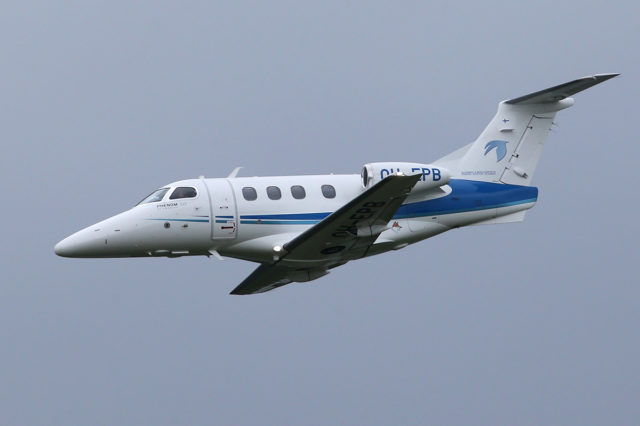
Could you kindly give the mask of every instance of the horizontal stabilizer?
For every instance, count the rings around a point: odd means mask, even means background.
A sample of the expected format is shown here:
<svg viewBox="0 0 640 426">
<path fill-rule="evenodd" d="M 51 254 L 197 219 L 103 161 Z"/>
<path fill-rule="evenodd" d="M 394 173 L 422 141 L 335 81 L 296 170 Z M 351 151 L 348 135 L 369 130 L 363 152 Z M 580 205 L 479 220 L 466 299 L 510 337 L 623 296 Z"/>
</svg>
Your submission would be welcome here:
<svg viewBox="0 0 640 426">
<path fill-rule="evenodd" d="M 526 95 L 506 101 L 507 104 L 530 104 L 553 103 L 571 96 L 614 77 L 620 75 L 617 73 L 601 74 L 585 77 L 566 83 Z"/>
</svg>

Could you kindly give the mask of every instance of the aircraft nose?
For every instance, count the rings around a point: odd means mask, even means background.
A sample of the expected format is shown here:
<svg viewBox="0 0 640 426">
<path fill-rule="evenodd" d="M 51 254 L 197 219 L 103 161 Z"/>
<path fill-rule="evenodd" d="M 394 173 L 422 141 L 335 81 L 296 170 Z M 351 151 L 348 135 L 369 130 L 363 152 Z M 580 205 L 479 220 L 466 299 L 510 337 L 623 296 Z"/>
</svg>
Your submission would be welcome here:
<svg viewBox="0 0 640 426">
<path fill-rule="evenodd" d="M 92 257 L 99 253 L 101 246 L 100 242 L 103 240 L 92 235 L 88 235 L 86 231 L 83 230 L 72 235 L 62 240 L 55 245 L 54 251 L 58 256 L 67 257 Z"/>
<path fill-rule="evenodd" d="M 82 229 L 57 243 L 54 247 L 55 254 L 62 257 L 85 258 L 120 257 L 130 255 L 137 242 L 137 216 L 135 211 L 129 210 Z"/>
<path fill-rule="evenodd" d="M 67 257 L 68 252 L 69 254 L 68 248 L 66 243 L 66 239 L 63 239 L 54 246 L 54 251 L 56 255 L 64 257 Z"/>
<path fill-rule="evenodd" d="M 54 248 L 54 252 L 59 256 L 64 257 L 74 257 L 74 253 L 78 252 L 76 245 L 72 240 L 71 237 L 67 237 L 56 244 Z"/>
</svg>

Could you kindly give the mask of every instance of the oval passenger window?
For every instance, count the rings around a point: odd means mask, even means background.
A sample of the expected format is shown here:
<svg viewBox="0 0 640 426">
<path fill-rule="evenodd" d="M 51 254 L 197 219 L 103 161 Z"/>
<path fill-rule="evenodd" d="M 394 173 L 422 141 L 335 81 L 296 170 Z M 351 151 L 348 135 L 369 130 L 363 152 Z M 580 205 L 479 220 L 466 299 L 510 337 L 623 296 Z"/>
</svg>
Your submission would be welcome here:
<svg viewBox="0 0 640 426">
<path fill-rule="evenodd" d="M 257 193 L 254 187 L 243 187 L 242 189 L 242 193 L 245 200 L 249 201 L 253 201 L 257 199 Z"/>
<path fill-rule="evenodd" d="M 336 194 L 335 188 L 331 185 L 322 185 L 321 188 L 324 197 L 330 199 L 335 198 Z"/>
<path fill-rule="evenodd" d="M 291 187 L 291 193 L 294 199 L 304 199 L 306 195 L 305 188 L 299 185 L 295 185 Z"/>
<path fill-rule="evenodd" d="M 269 199 L 273 200 L 277 200 L 281 199 L 281 191 L 279 187 L 275 186 L 268 186 L 266 189 L 267 194 Z"/>
</svg>

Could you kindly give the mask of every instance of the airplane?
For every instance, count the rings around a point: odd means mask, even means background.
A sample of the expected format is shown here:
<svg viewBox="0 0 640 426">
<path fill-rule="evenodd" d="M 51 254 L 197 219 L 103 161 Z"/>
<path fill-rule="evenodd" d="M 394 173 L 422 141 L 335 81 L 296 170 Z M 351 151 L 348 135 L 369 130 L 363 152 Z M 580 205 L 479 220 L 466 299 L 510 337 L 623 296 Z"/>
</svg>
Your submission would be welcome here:
<svg viewBox="0 0 640 426">
<path fill-rule="evenodd" d="M 574 105 L 573 95 L 620 74 L 596 74 L 512 99 L 500 102 L 495 116 L 475 141 L 432 163 L 397 162 L 391 161 L 364 164 L 360 174 L 256 177 L 238 177 L 238 167 L 226 178 L 203 178 L 182 180 L 165 185 L 151 193 L 131 209 L 78 231 L 56 244 L 54 250 L 58 256 L 80 258 L 215 256 L 220 259 L 224 256 L 260 263 L 258 267 L 230 293 L 237 295 L 263 293 L 293 282 L 309 282 L 328 274 L 330 270 L 354 260 L 400 249 L 452 229 L 470 225 L 520 222 L 537 201 L 538 189 L 531 182 L 556 112 Z"/>
</svg>

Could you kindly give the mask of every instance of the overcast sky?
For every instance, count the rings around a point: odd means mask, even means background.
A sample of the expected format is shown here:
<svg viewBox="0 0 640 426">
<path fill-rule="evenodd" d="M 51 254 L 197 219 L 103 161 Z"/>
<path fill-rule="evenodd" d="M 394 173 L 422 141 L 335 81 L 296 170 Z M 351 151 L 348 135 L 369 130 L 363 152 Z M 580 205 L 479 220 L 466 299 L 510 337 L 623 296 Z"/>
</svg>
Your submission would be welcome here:
<svg viewBox="0 0 640 426">
<path fill-rule="evenodd" d="M 0 8 L 0 176 L 3 188 L 0 303 L 0 424 L 312 424 L 637 424 L 640 413 L 640 291 L 638 287 L 638 158 L 638 6 L 633 2 L 330 2 L 116 2 L 4 2 Z M 174 180 L 199 176 L 224 177 L 236 166 L 244 166 L 241 176 L 359 172 L 365 162 L 390 160 L 430 162 L 473 140 L 493 116 L 498 102 L 586 75 L 617 71 L 623 75 L 577 95 L 575 107 L 559 113 L 533 182 L 540 187 L 540 200 L 523 223 L 458 229 L 396 252 L 351 263 L 312 283 L 293 284 L 264 295 L 237 298 L 227 294 L 256 267 L 233 259 L 65 259 L 54 256 L 53 244 L 74 231 L 129 208 L 154 189 Z"/>
</svg>

